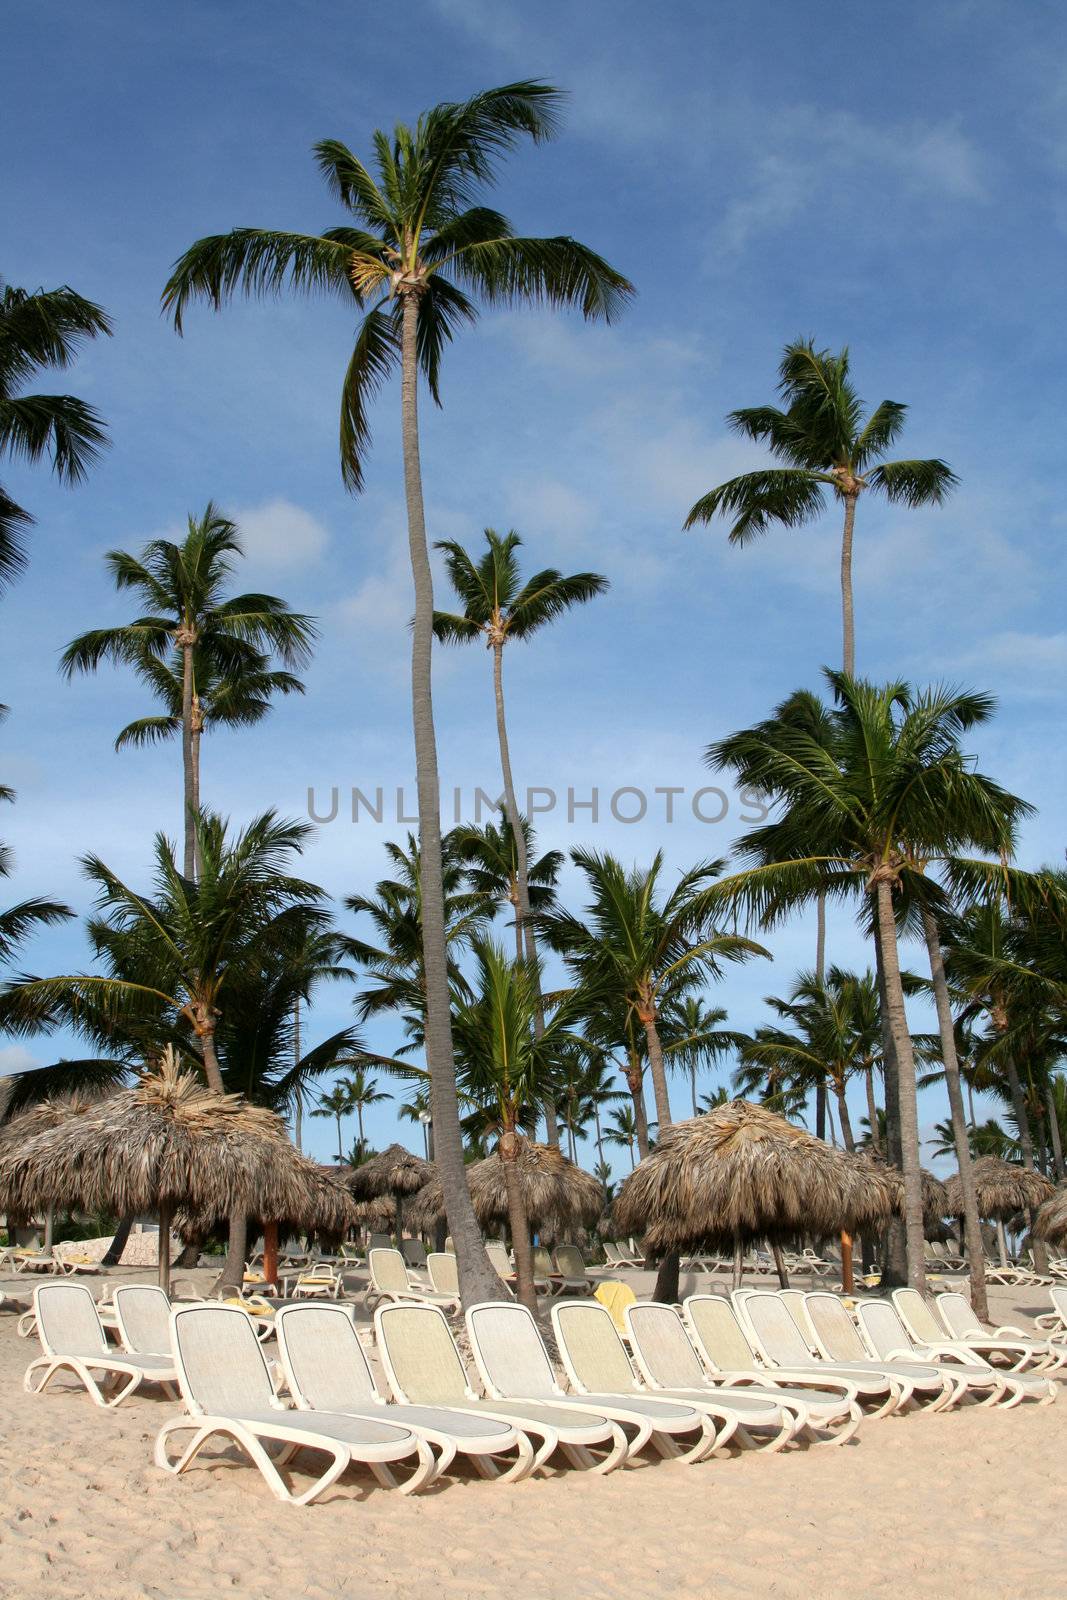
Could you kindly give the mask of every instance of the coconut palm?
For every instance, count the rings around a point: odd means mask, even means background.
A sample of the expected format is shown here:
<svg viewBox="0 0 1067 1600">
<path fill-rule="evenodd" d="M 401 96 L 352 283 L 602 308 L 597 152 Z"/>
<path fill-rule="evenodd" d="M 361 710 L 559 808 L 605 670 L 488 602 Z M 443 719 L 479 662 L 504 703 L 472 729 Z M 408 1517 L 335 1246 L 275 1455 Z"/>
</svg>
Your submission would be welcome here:
<svg viewBox="0 0 1067 1600">
<path fill-rule="evenodd" d="M 185 308 L 193 298 L 207 298 L 217 309 L 238 289 L 250 294 L 277 293 L 285 283 L 302 292 L 332 291 L 362 316 L 343 382 L 340 435 L 342 476 L 353 491 L 362 486 L 370 400 L 399 366 L 401 377 L 401 415 L 409 546 L 415 593 L 412 691 L 425 909 L 423 927 L 428 1004 L 428 1053 L 433 1089 L 437 1155 L 464 1297 L 483 1298 L 498 1292 L 484 1254 L 464 1175 L 451 1036 L 449 983 L 444 923 L 436 740 L 431 695 L 433 591 L 427 544 L 419 448 L 417 397 L 420 370 L 436 402 L 443 349 L 478 313 L 472 294 L 489 306 L 527 301 L 578 307 L 587 319 L 611 319 L 623 306 L 633 287 L 600 257 L 570 237 L 518 238 L 505 217 L 477 200 L 495 176 L 500 159 L 526 137 L 538 143 L 552 136 L 561 95 L 546 84 L 520 81 L 431 109 L 414 125 L 374 134 L 375 175 L 339 140 L 316 145 L 317 164 L 333 195 L 352 213 L 355 226 L 341 225 L 316 235 L 243 228 L 197 241 L 177 262 L 163 294 L 180 332 Z"/>
<path fill-rule="evenodd" d="M 113 330 L 106 312 L 68 287 L 31 292 L 0 281 L 0 456 L 34 463 L 49 455 L 56 478 L 71 485 L 82 481 L 107 442 L 104 423 L 94 408 L 72 395 L 23 394 L 19 392 L 37 370 L 70 367 L 83 343 Z M 26 565 L 22 533 L 34 520 L 31 514 L 8 496 L 0 486 L 0 588 L 6 587 Z"/>
<path fill-rule="evenodd" d="M 630 1156 L 632 1169 L 636 1169 L 637 1159 L 637 1127 L 634 1112 L 631 1107 L 623 1106 L 613 1111 L 608 1124 L 603 1133 L 604 1142 L 625 1148 Z"/>
<path fill-rule="evenodd" d="M 797 340 L 786 347 L 779 369 L 779 391 L 787 409 L 767 406 L 739 409 L 727 415 L 729 424 L 746 438 L 766 444 L 780 466 L 743 474 L 712 489 L 692 506 L 684 526 L 710 522 L 719 513 L 731 519 L 730 542 L 741 546 L 767 531 L 772 524 L 798 528 L 823 513 L 827 489 L 843 507 L 841 574 L 844 673 L 855 676 L 855 645 L 852 576 L 852 549 L 856 506 L 861 494 L 869 490 L 893 502 L 913 507 L 941 504 L 957 481 L 947 464 L 938 458 L 884 460 L 903 428 L 908 407 L 885 399 L 868 415 L 851 379 L 848 348 L 837 354 L 816 348 L 811 340 Z"/>
<path fill-rule="evenodd" d="M 345 1081 L 341 1080 L 330 1090 L 320 1095 L 317 1102 L 311 1109 L 310 1116 L 318 1118 L 333 1118 L 336 1124 L 337 1140 L 337 1160 L 339 1166 L 344 1162 L 343 1148 L 342 1119 L 352 1113 L 354 1106 L 349 1087 Z M 362 1138 L 359 1146 L 362 1148 Z"/>
<path fill-rule="evenodd" d="M 496 723 L 501 764 L 505 812 L 516 851 L 516 938 L 522 937 L 525 956 L 536 973 L 536 943 L 530 916 L 529 866 L 524 822 L 516 799 L 507 727 L 503 681 L 504 648 L 509 642 L 527 639 L 575 605 L 587 602 L 608 588 L 607 578 L 588 572 L 565 576 L 555 568 L 545 568 L 523 582 L 516 557 L 523 540 L 512 530 L 502 537 L 492 528 L 484 529 L 487 549 L 477 561 L 456 541 L 440 541 L 436 547 L 444 553 L 447 575 L 463 609 L 461 613 L 439 611 L 434 614 L 435 637 L 450 644 L 483 641 L 491 652 Z M 545 1106 L 549 1144 L 559 1143 L 550 1101 Z M 540 1008 L 534 1025 L 542 1025 Z"/>
<path fill-rule="evenodd" d="M 511 906 L 514 921 L 517 959 L 525 954 L 524 930 L 519 912 L 519 862 L 514 833 L 506 822 L 499 827 L 490 821 L 482 827 L 460 826 L 448 836 L 455 841 L 458 854 L 465 863 L 468 881 L 472 890 L 493 903 Z M 564 859 L 561 851 L 551 850 L 534 858 L 535 833 L 526 817 L 521 817 L 521 823 L 527 866 L 527 896 L 531 911 L 539 913 L 552 908 L 559 873 Z"/>
<path fill-rule="evenodd" d="M 921 1288 L 925 1282 L 914 1047 L 907 1023 L 897 941 L 897 903 L 906 895 L 913 906 L 932 898 L 935 887 L 924 875 L 968 848 L 1010 851 L 1012 822 L 1020 806 L 991 780 L 976 772 L 960 748 L 960 737 L 991 713 L 989 697 L 940 689 L 916 693 L 903 683 L 878 686 L 832 672 L 826 674 L 837 699 L 831 748 L 800 729 L 783 726 L 770 742 L 756 728 L 731 736 L 708 749 L 709 763 L 730 769 L 770 798 L 775 817 L 740 840 L 734 853 L 751 866 L 717 886 L 723 904 L 744 907 L 765 927 L 821 891 L 840 897 L 860 897 L 872 920 L 896 1083 L 889 1082 L 890 1059 L 887 1053 L 887 1098 L 898 1105 L 909 1281 Z"/>
<path fill-rule="evenodd" d="M 367 1108 L 394 1098 L 390 1093 L 377 1087 L 377 1079 L 369 1075 L 366 1067 L 358 1066 L 338 1082 L 343 1085 L 348 1093 L 351 1109 L 356 1112 L 358 1129 L 358 1143 L 361 1150 L 366 1145 L 364 1125 L 364 1113 Z"/>
<path fill-rule="evenodd" d="M 431 1145 L 432 1131 L 430 1117 L 430 1097 L 429 1084 L 414 1091 L 409 1100 L 400 1103 L 397 1108 L 398 1117 L 403 1120 L 421 1123 L 423 1133 L 425 1154 L 427 1161 L 434 1159 Z"/>
<path fill-rule="evenodd" d="M 725 1008 L 709 1006 L 699 995 L 687 994 L 669 1001 L 661 1009 L 659 1027 L 666 1063 L 669 1068 L 684 1070 L 689 1078 L 693 1116 L 698 1115 L 697 1074 L 700 1069 L 715 1065 L 744 1046 L 748 1037 L 740 1032 L 721 1028 L 720 1024 L 727 1020 Z"/>
<path fill-rule="evenodd" d="M 189 516 L 186 537 L 180 544 L 164 539 L 152 539 L 137 556 L 115 549 L 104 558 L 118 590 L 133 590 L 147 610 L 127 624 L 87 631 L 68 644 L 59 663 L 65 676 L 96 670 L 104 660 L 130 665 L 163 701 L 168 717 L 180 716 L 183 765 L 184 871 L 190 878 L 197 872 L 195 819 L 199 809 L 199 738 L 207 720 L 200 695 L 223 696 L 223 713 L 218 720 L 256 721 L 256 705 L 274 691 L 291 692 L 297 681 L 284 676 L 272 682 L 265 655 L 273 653 L 289 666 L 308 659 L 316 630 L 312 619 L 293 612 L 279 597 L 255 593 L 226 597 L 225 588 L 243 551 L 236 527 L 210 501 L 200 519 Z M 165 735 L 157 723 L 152 731 L 143 719 L 123 731 L 120 743 Z M 174 705 L 175 653 L 181 661 L 180 711 Z M 230 718 L 224 715 L 227 693 L 230 699 Z"/>
</svg>

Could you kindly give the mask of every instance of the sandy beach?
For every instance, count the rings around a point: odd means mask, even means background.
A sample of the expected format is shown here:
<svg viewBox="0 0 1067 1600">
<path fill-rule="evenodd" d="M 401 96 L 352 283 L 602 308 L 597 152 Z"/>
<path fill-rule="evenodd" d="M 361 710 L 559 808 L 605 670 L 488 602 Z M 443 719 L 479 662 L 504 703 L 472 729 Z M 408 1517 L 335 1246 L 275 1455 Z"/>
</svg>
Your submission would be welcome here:
<svg viewBox="0 0 1067 1600">
<path fill-rule="evenodd" d="M 20 1379 L 37 1343 L 16 1337 L 16 1317 L 0 1310 L 0 1378 L 5 1402 L 0 1440 L 0 1596 L 70 1600 L 97 1593 L 121 1600 L 194 1600 L 220 1593 L 308 1596 L 309 1600 L 431 1594 L 449 1600 L 523 1590 L 546 1600 L 669 1594 L 687 1600 L 762 1594 L 815 1600 L 842 1595 L 955 1596 L 974 1586 L 988 1600 L 1017 1596 L 1045 1600 L 1062 1595 L 1067 1551 L 1061 1473 L 1067 1454 L 1067 1395 L 1050 1407 L 1023 1406 L 1005 1414 L 976 1409 L 868 1423 L 845 1449 L 794 1450 L 770 1459 L 743 1452 L 696 1467 L 652 1460 L 603 1479 L 564 1469 L 514 1486 L 498 1486 L 456 1470 L 423 1496 L 406 1500 L 382 1490 L 367 1476 L 349 1474 L 318 1505 L 300 1510 L 276 1503 L 255 1471 L 227 1456 L 174 1480 L 153 1467 L 152 1450 L 157 1425 L 174 1410 L 166 1399 L 136 1397 L 115 1412 L 100 1411 L 81 1391 L 58 1384 L 39 1399 L 23 1393 Z M 1042 1307 L 1040 1292 L 993 1291 L 995 1319 L 1023 1324 Z M 6 1287 L 24 1294 L 25 1279 Z"/>
</svg>

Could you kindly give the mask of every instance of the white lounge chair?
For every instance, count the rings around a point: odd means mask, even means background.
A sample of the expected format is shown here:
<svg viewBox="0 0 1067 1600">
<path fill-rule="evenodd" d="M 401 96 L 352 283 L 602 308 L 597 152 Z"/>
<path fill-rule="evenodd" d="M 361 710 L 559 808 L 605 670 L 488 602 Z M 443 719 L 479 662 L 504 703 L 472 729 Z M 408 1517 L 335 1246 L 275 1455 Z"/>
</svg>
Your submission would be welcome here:
<svg viewBox="0 0 1067 1600">
<path fill-rule="evenodd" d="M 946 1292 L 937 1296 L 936 1305 L 949 1337 L 960 1340 L 987 1357 L 994 1353 L 1016 1358 L 1014 1370 L 1029 1369 L 1045 1373 L 1060 1372 L 1067 1364 L 1067 1349 L 1056 1347 L 1046 1338 L 1037 1338 L 1016 1326 L 1006 1325 L 995 1328 L 991 1333 L 980 1324 L 968 1299 L 960 1292 Z"/>
<path fill-rule="evenodd" d="M 831 1407 L 833 1416 L 839 1409 L 862 1416 L 856 1385 L 846 1379 L 830 1376 L 817 1367 L 807 1367 L 795 1374 L 786 1369 L 765 1367 L 729 1301 L 723 1295 L 701 1294 L 686 1298 L 683 1309 L 684 1322 L 698 1356 L 715 1380 L 729 1387 L 768 1386 L 806 1404 L 816 1420 L 823 1426 L 822 1405 Z"/>
<path fill-rule="evenodd" d="M 819 1355 L 826 1360 L 886 1375 L 905 1386 L 908 1399 L 933 1411 L 945 1410 L 958 1403 L 965 1392 L 965 1385 L 938 1366 L 909 1361 L 889 1362 L 871 1358 L 857 1327 L 839 1296 L 828 1291 L 816 1291 L 803 1295 L 802 1310 Z"/>
<path fill-rule="evenodd" d="M 753 1433 L 751 1429 L 762 1425 L 743 1422 L 738 1434 L 744 1442 L 774 1454 L 796 1438 L 814 1435 L 817 1411 L 820 1424 L 844 1423 L 843 1430 L 825 1442 L 844 1443 L 856 1432 L 863 1415 L 854 1403 L 828 1401 L 826 1396 L 812 1391 L 810 1403 L 771 1385 L 718 1385 L 706 1372 L 675 1307 L 654 1302 L 638 1302 L 626 1308 L 632 1352 L 639 1370 L 653 1392 L 667 1391 L 679 1398 L 691 1395 L 715 1396 L 733 1406 L 744 1407 L 751 1401 L 772 1405 L 778 1413 L 778 1427 Z"/>
<path fill-rule="evenodd" d="M 638 1381 L 610 1313 L 596 1301 L 557 1301 L 552 1307 L 552 1321 L 560 1354 L 568 1379 L 578 1395 L 586 1395 L 595 1403 L 604 1395 L 625 1396 L 665 1410 L 657 1420 L 653 1442 L 663 1455 L 679 1455 L 673 1440 L 680 1435 L 696 1435 L 695 1441 L 680 1454 L 681 1461 L 700 1462 L 724 1449 L 742 1422 L 737 1412 L 726 1407 L 676 1398 L 668 1393 L 653 1393 Z M 716 1422 L 723 1424 L 717 1432 Z"/>
<path fill-rule="evenodd" d="M 592 1295 L 596 1286 L 589 1277 L 585 1261 L 580 1250 L 574 1245 L 558 1245 L 554 1253 L 555 1268 L 562 1280 L 557 1287 L 556 1292 Z"/>
<path fill-rule="evenodd" d="M 1001 1340 L 987 1335 L 980 1339 L 965 1339 L 956 1337 L 935 1314 L 931 1305 L 918 1291 L 910 1288 L 898 1288 L 892 1292 L 892 1301 L 909 1334 L 916 1343 L 928 1344 L 933 1348 L 954 1348 L 968 1350 L 997 1366 L 1003 1364 L 991 1359 L 994 1354 L 1007 1358 L 1005 1370 L 1020 1372 L 1036 1365 L 1036 1354 L 1030 1351 L 1009 1351 Z"/>
<path fill-rule="evenodd" d="M 993 1367 L 978 1354 L 946 1341 L 933 1346 L 913 1339 L 892 1300 L 860 1300 L 856 1309 L 859 1330 L 874 1359 L 930 1361 L 945 1367 L 957 1382 L 963 1382 L 969 1394 L 978 1404 L 1010 1409 L 1027 1398 L 1046 1404 L 1055 1397 L 1050 1381 L 1034 1374 L 1009 1373 L 1006 1369 Z"/>
<path fill-rule="evenodd" d="M 860 1405 L 874 1407 L 866 1413 L 872 1420 L 896 1412 L 910 1393 L 908 1385 L 883 1373 L 877 1373 L 845 1363 L 825 1362 L 816 1358 L 806 1336 L 801 1330 L 787 1304 L 775 1291 L 752 1290 L 732 1297 L 739 1320 L 766 1365 L 786 1370 L 793 1376 L 819 1371 L 829 1376 L 843 1378 L 855 1386 Z"/>
<path fill-rule="evenodd" d="M 514 1269 L 505 1245 L 501 1241 L 488 1240 L 485 1245 L 486 1253 L 492 1266 L 502 1280 L 506 1283 L 513 1277 Z"/>
<path fill-rule="evenodd" d="M 452 1252 L 429 1252 L 425 1258 L 425 1266 L 432 1292 L 455 1302 L 459 1303 L 459 1287 L 457 1258 Z"/>
<path fill-rule="evenodd" d="M 295 1299 L 326 1298 L 337 1299 L 343 1287 L 343 1276 L 332 1265 L 319 1261 L 305 1271 L 301 1272 L 291 1290 L 291 1298 Z"/>
<path fill-rule="evenodd" d="M 368 1305 L 386 1302 L 423 1304 L 444 1306 L 456 1311 L 460 1308 L 458 1294 L 439 1294 L 418 1285 L 413 1284 L 400 1252 L 391 1248 L 376 1248 L 369 1251 L 368 1262 L 370 1281 L 367 1291 Z"/>
<path fill-rule="evenodd" d="M 427 1405 L 443 1405 L 504 1421 L 540 1441 L 530 1470 L 541 1468 L 559 1448 L 574 1465 L 590 1465 L 589 1448 L 600 1445 L 618 1449 L 617 1429 L 608 1419 L 545 1401 L 532 1399 L 510 1400 L 479 1397 L 471 1385 L 443 1313 L 436 1306 L 380 1306 L 374 1317 L 380 1352 L 392 1392 L 399 1401 Z"/>
<path fill-rule="evenodd" d="M 96 1404 L 109 1409 L 119 1405 L 146 1381 L 160 1384 L 173 1399 L 178 1375 L 173 1358 L 167 1354 L 130 1356 L 110 1346 L 91 1293 L 85 1285 L 65 1282 L 37 1286 L 34 1292 L 34 1322 L 44 1354 L 31 1362 L 24 1376 L 25 1391 L 40 1394 L 57 1374 L 71 1373 L 81 1381 Z M 104 1392 L 107 1386 L 116 1382 L 121 1385 L 109 1395 Z"/>
<path fill-rule="evenodd" d="M 440 1451 L 435 1477 L 448 1468 L 457 1454 L 467 1456 L 485 1477 L 498 1476 L 497 1459 L 515 1453 L 521 1476 L 532 1467 L 533 1453 L 525 1434 L 503 1420 L 442 1406 L 425 1406 L 387 1401 L 377 1387 L 348 1307 L 304 1304 L 284 1307 L 277 1316 L 278 1344 L 289 1390 L 298 1407 L 394 1420 L 423 1436 Z"/>
<path fill-rule="evenodd" d="M 1055 1346 L 1067 1341 L 1067 1286 L 1055 1285 L 1048 1290 L 1053 1311 L 1036 1316 L 1035 1323 L 1042 1331 L 1045 1337 Z"/>
</svg>

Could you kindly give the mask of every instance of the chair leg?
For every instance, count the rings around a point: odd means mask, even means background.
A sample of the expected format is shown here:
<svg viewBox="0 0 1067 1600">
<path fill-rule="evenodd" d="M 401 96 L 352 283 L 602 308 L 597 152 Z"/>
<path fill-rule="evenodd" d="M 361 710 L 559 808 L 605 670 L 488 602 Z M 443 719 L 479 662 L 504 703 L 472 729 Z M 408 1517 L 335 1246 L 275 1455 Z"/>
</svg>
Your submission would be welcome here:
<svg viewBox="0 0 1067 1600">
<path fill-rule="evenodd" d="M 435 1481 L 440 1469 L 438 1460 L 427 1441 L 420 1439 L 418 1443 L 416 1467 L 410 1477 L 398 1484 L 398 1492 L 405 1496 L 415 1494 Z"/>
<path fill-rule="evenodd" d="M 515 1462 L 509 1467 L 499 1473 L 499 1482 L 517 1482 L 528 1476 L 534 1470 L 535 1458 L 533 1446 L 524 1432 L 517 1435 L 517 1450 Z"/>
</svg>

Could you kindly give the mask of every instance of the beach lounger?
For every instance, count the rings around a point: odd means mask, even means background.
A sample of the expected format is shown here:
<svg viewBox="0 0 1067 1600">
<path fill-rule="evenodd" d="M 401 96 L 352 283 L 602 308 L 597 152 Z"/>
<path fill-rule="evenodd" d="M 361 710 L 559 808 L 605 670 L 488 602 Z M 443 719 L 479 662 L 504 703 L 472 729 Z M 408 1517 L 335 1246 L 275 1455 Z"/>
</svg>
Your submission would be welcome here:
<svg viewBox="0 0 1067 1600">
<path fill-rule="evenodd" d="M 1036 1316 L 1035 1322 L 1052 1344 L 1057 1345 L 1067 1340 L 1067 1286 L 1054 1285 L 1048 1290 L 1053 1311 Z"/>
<path fill-rule="evenodd" d="M 524 1433 L 505 1421 L 444 1406 L 427 1406 L 388 1402 L 378 1389 L 348 1307 L 319 1303 L 283 1307 L 277 1318 L 278 1345 L 289 1390 L 299 1409 L 376 1417 L 399 1423 L 424 1437 L 440 1451 L 434 1476 L 448 1469 L 457 1454 L 468 1457 L 485 1477 L 525 1476 L 533 1464 L 533 1450 Z M 502 1475 L 497 1460 L 516 1454 Z"/>
<path fill-rule="evenodd" d="M 683 1309 L 683 1318 L 697 1354 L 714 1379 L 729 1386 L 754 1384 L 781 1389 L 788 1396 L 795 1396 L 814 1410 L 816 1400 L 846 1408 L 855 1407 L 862 1418 L 857 1386 L 846 1379 L 829 1376 L 818 1367 L 808 1366 L 795 1374 L 786 1369 L 765 1367 L 729 1301 L 721 1295 L 701 1294 L 686 1298 Z"/>
<path fill-rule="evenodd" d="M 52 1253 L 56 1264 L 55 1269 L 57 1273 L 68 1276 L 81 1275 L 99 1275 L 102 1269 L 100 1261 L 92 1258 L 79 1251 L 60 1245 L 53 1246 Z"/>
<path fill-rule="evenodd" d="M 392 1393 L 400 1402 L 434 1406 L 444 1405 L 482 1417 L 493 1417 L 541 1441 L 533 1457 L 531 1471 L 541 1467 L 561 1448 L 571 1461 L 587 1465 L 583 1453 L 590 1445 L 615 1443 L 614 1427 L 605 1420 L 548 1402 L 529 1400 L 510 1401 L 479 1397 L 472 1387 L 442 1311 L 434 1306 L 384 1305 L 374 1313 L 379 1350 Z"/>
<path fill-rule="evenodd" d="M 677 1454 L 672 1437 L 685 1433 L 697 1435 L 694 1443 L 679 1456 L 685 1462 L 699 1462 L 722 1450 L 743 1423 L 739 1411 L 719 1402 L 677 1397 L 669 1392 L 652 1392 L 638 1381 L 623 1343 L 609 1312 L 595 1301 L 556 1301 L 552 1309 L 552 1321 L 560 1354 L 568 1378 L 577 1394 L 588 1396 L 595 1404 L 601 1396 L 623 1396 L 657 1406 L 679 1408 L 671 1422 L 669 1409 L 662 1421 L 657 1421 L 653 1442 L 663 1454 Z M 765 1420 L 774 1421 L 775 1411 L 764 1412 Z M 663 1440 L 663 1432 L 672 1436 Z"/>
<path fill-rule="evenodd" d="M 502 1280 L 506 1283 L 513 1275 L 514 1270 L 506 1247 L 502 1242 L 490 1240 L 485 1243 L 486 1253 L 492 1266 Z"/>
<path fill-rule="evenodd" d="M 1044 1404 L 1056 1398 L 1051 1381 L 1036 1374 L 1010 1373 L 1005 1368 L 995 1368 L 976 1353 L 947 1341 L 933 1346 L 914 1339 L 891 1300 L 861 1300 L 856 1307 L 858 1327 L 871 1353 L 876 1359 L 932 1361 L 947 1367 L 956 1381 L 962 1381 L 979 1404 L 1009 1409 L 1028 1398 Z"/>
<path fill-rule="evenodd" d="M 58 1271 L 57 1261 L 53 1250 L 41 1251 L 25 1248 L 17 1248 L 12 1251 L 12 1264 L 14 1273 L 18 1275 L 34 1272 L 45 1272 L 55 1275 Z"/>
<path fill-rule="evenodd" d="M 895 1413 L 911 1394 L 911 1386 L 902 1380 L 845 1363 L 825 1362 L 813 1356 L 806 1334 L 802 1332 L 787 1303 L 773 1290 L 753 1290 L 732 1296 L 739 1320 L 765 1363 L 795 1374 L 816 1371 L 845 1379 L 854 1385 L 860 1405 L 875 1407 L 866 1414 L 873 1419 Z"/>
<path fill-rule="evenodd" d="M 292 1299 L 327 1298 L 337 1299 L 343 1286 L 343 1275 L 327 1263 L 319 1262 L 308 1270 L 300 1274 L 291 1292 Z"/>
<path fill-rule="evenodd" d="M 780 1426 L 765 1437 L 751 1431 L 753 1425 L 744 1423 L 739 1431 L 744 1441 L 773 1454 L 798 1437 L 817 1437 L 817 1429 L 843 1423 L 840 1431 L 820 1442 L 842 1444 L 854 1434 L 863 1417 L 858 1405 L 847 1399 L 833 1400 L 811 1389 L 805 1397 L 770 1385 L 724 1383 L 708 1375 L 675 1307 L 653 1302 L 631 1304 L 627 1312 L 631 1346 L 638 1369 L 653 1392 L 669 1391 L 676 1396 L 692 1394 L 714 1395 L 732 1405 L 744 1405 L 750 1400 L 772 1404 L 780 1412 Z"/>
<path fill-rule="evenodd" d="M 557 1293 L 572 1293 L 584 1295 L 591 1295 L 596 1287 L 588 1275 L 586 1264 L 581 1252 L 575 1245 L 558 1245 L 554 1253 L 555 1268 L 562 1280 L 557 1289 Z"/>
<path fill-rule="evenodd" d="M 954 1348 L 968 1350 L 997 1366 L 1001 1363 L 990 1360 L 991 1355 L 1009 1356 L 1007 1370 L 1022 1371 L 1035 1365 L 1036 1358 L 1033 1352 L 1024 1351 L 1008 1352 L 1000 1340 L 984 1335 L 982 1340 L 964 1339 L 956 1337 L 935 1314 L 931 1305 L 916 1289 L 900 1288 L 892 1291 L 891 1298 L 901 1320 L 914 1342 L 944 1349 Z"/>
<path fill-rule="evenodd" d="M 892 1363 L 871 1358 L 857 1327 L 841 1299 L 830 1291 L 815 1291 L 802 1296 L 802 1311 L 819 1355 L 826 1360 L 885 1374 L 909 1388 L 911 1400 L 933 1411 L 945 1410 L 958 1403 L 965 1392 L 965 1385 L 937 1366 L 907 1360 Z"/>
<path fill-rule="evenodd" d="M 459 1310 L 458 1293 L 440 1294 L 412 1283 L 401 1253 L 393 1248 L 374 1248 L 367 1253 L 370 1282 L 367 1291 L 368 1304 L 390 1302 L 424 1304 L 446 1306 L 455 1311 Z"/>
<path fill-rule="evenodd" d="M 241 1308 L 218 1305 L 192 1305 L 175 1308 L 171 1317 L 171 1336 L 181 1392 L 189 1413 L 165 1422 L 155 1442 L 156 1465 L 176 1475 L 186 1470 L 209 1440 L 220 1437 L 239 1445 L 258 1468 L 277 1499 L 296 1505 L 308 1505 L 332 1485 L 351 1464 L 366 1464 L 381 1484 L 391 1487 L 397 1483 L 389 1467 L 403 1461 L 414 1463 L 412 1475 L 400 1487 L 404 1493 L 412 1493 L 434 1477 L 437 1465 L 429 1443 L 410 1429 L 375 1419 L 320 1412 L 312 1416 L 287 1409 L 275 1394 L 268 1367 L 251 1321 Z M 288 1464 L 301 1449 L 330 1456 L 330 1464 L 305 1492 L 297 1494 L 284 1482 L 278 1469 Z M 189 1432 L 193 1437 L 176 1458 L 170 1452 L 175 1437 Z M 267 1445 L 282 1446 L 272 1457 Z"/>
<path fill-rule="evenodd" d="M 457 1261 L 455 1255 L 449 1252 L 430 1252 L 424 1260 L 432 1292 L 453 1300 L 458 1304 L 459 1298 L 459 1286 Z"/>
<path fill-rule="evenodd" d="M 399 1245 L 406 1265 L 413 1271 L 424 1271 L 427 1266 L 427 1252 L 421 1240 L 417 1239 L 402 1239 Z"/>
<path fill-rule="evenodd" d="M 37 1334 L 44 1354 L 31 1362 L 24 1376 L 25 1391 L 40 1394 L 56 1374 L 71 1373 L 81 1381 L 96 1404 L 110 1409 L 120 1404 L 145 1382 L 158 1383 L 173 1398 L 178 1375 L 171 1354 L 132 1356 L 110 1346 L 89 1287 L 67 1282 L 38 1286 L 34 1292 L 34 1317 Z M 120 1385 L 109 1396 L 104 1389 L 115 1382 Z"/>
<path fill-rule="evenodd" d="M 1018 1359 L 1014 1365 L 1020 1370 L 1030 1369 L 1046 1373 L 1059 1372 L 1067 1365 L 1067 1349 L 1055 1346 L 1046 1338 L 1035 1337 L 1017 1326 L 1006 1325 L 995 1328 L 991 1333 L 982 1326 L 966 1297 L 958 1292 L 945 1292 L 936 1297 L 938 1312 L 950 1338 L 958 1339 L 987 1356 L 994 1352 Z"/>
</svg>

